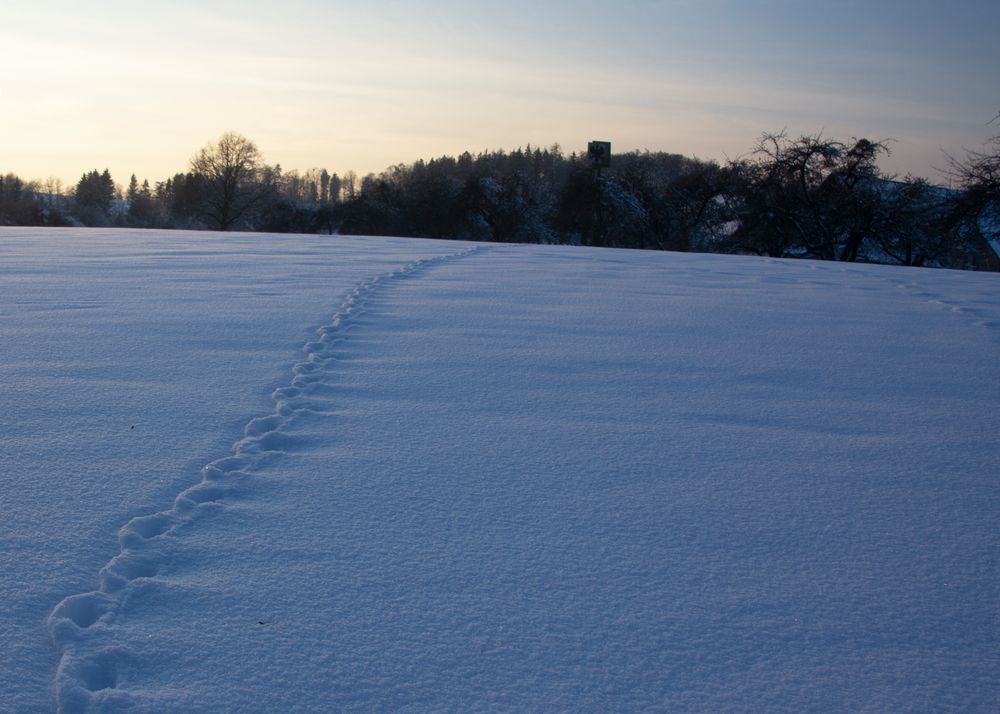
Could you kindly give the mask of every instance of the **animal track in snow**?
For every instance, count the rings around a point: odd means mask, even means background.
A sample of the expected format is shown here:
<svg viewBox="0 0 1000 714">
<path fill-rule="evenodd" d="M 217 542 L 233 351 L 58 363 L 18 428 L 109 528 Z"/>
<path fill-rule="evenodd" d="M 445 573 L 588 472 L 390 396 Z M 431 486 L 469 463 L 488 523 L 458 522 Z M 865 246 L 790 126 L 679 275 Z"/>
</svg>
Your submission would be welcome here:
<svg viewBox="0 0 1000 714">
<path fill-rule="evenodd" d="M 170 577 L 171 563 L 179 530 L 213 509 L 223 508 L 251 484 L 254 471 L 268 460 L 294 450 L 303 442 L 283 432 L 299 414 L 311 413 L 317 408 L 313 399 L 337 394 L 326 371 L 336 361 L 334 350 L 346 340 L 369 298 L 387 283 L 415 276 L 432 266 L 467 256 L 482 250 L 476 247 L 461 252 L 417 261 L 362 282 L 350 292 L 329 323 L 316 330 L 316 337 L 303 345 L 304 358 L 292 367 L 290 384 L 272 391 L 273 413 L 250 419 L 244 427 L 244 436 L 234 444 L 232 454 L 208 463 L 201 470 L 201 481 L 180 491 L 170 509 L 130 519 L 118 532 L 120 551 L 99 572 L 97 590 L 65 597 L 48 616 L 48 631 L 60 654 L 55 681 L 56 704 L 60 712 L 86 711 L 113 701 L 115 707 L 129 701 L 131 695 L 118 676 L 128 652 L 115 643 L 114 620 L 133 591 Z"/>
<path fill-rule="evenodd" d="M 969 324 L 976 327 L 994 330 L 1000 327 L 1000 322 L 982 318 L 986 315 L 995 314 L 996 311 L 991 311 L 959 303 L 940 293 L 932 291 L 919 283 L 912 281 L 891 280 L 897 288 L 906 292 L 912 297 L 939 308 L 945 309 L 957 316 L 970 319 Z"/>
</svg>

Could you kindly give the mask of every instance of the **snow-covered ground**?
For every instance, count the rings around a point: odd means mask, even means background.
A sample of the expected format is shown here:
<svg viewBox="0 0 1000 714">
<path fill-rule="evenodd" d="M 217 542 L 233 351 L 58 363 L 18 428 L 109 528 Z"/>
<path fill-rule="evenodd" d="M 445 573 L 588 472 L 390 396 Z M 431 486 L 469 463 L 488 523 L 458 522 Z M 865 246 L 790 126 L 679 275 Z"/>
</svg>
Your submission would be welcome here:
<svg viewBox="0 0 1000 714">
<path fill-rule="evenodd" d="M 367 238 L 0 228 L 0 642 L 0 711 L 127 711 L 554 710 L 952 710 L 995 711 L 1000 705 L 1000 282 L 997 275 L 736 257 Z"/>
</svg>

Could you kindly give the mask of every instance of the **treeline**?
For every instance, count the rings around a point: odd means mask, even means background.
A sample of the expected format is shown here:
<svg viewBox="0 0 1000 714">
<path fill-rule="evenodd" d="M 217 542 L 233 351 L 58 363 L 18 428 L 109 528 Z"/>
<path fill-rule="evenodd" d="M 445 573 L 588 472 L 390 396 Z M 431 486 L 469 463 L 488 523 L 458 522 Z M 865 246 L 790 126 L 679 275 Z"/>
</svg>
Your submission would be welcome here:
<svg viewBox="0 0 1000 714">
<path fill-rule="evenodd" d="M 877 163 L 889 150 L 885 144 L 864 139 L 843 142 L 819 136 L 765 135 L 747 156 L 722 165 L 665 153 L 636 152 L 614 155 L 610 168 L 598 170 L 585 155 L 564 155 L 558 146 L 445 157 L 398 166 L 361 178 L 314 169 L 301 174 L 265 164 L 253 142 L 232 132 L 199 151 L 187 170 L 153 186 L 132 176 L 126 189 L 117 189 L 108 171 L 86 173 L 67 195 L 8 175 L 0 179 L 0 223 L 28 225 L 87 225 L 409 236 L 482 241 L 550 243 L 682 251 L 718 252 L 998 270 L 1000 238 L 1000 136 L 983 152 L 949 160 L 953 188 L 944 188 L 912 176 L 899 180 L 882 172 Z"/>
<path fill-rule="evenodd" d="M 455 238 L 483 241 L 535 242 L 681 251 L 744 253 L 771 256 L 1000 270 L 1000 196 L 997 189 L 997 154 L 971 154 L 965 162 L 951 161 L 956 189 L 946 189 L 919 178 L 896 179 L 879 170 L 878 159 L 889 152 L 886 144 L 863 139 L 846 143 L 817 136 L 791 137 L 766 134 L 748 156 L 722 165 L 664 153 L 637 152 L 614 155 L 610 169 L 596 171 L 586 155 L 563 156 L 558 147 L 447 157 L 393 168 L 362 180 L 358 193 L 337 207 L 334 220 L 344 233 Z"/>
</svg>

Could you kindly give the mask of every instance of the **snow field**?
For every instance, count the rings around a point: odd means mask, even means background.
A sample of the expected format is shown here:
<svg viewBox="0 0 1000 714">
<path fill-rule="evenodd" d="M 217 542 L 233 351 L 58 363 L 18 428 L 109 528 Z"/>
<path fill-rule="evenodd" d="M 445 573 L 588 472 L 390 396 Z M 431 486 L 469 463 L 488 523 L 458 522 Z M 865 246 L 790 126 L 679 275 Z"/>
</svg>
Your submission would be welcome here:
<svg viewBox="0 0 1000 714">
<path fill-rule="evenodd" d="M 115 644 L 115 630 L 106 625 L 116 619 L 126 602 L 149 586 L 149 580 L 163 573 L 174 559 L 171 536 L 191 526 L 197 517 L 211 511 L 207 508 L 234 498 L 266 461 L 298 446 L 285 432 L 298 416 L 315 413 L 315 403 L 307 399 L 321 382 L 318 372 L 333 361 L 332 350 L 352 324 L 353 317 L 382 282 L 410 277 L 433 264 L 476 251 L 475 247 L 463 253 L 416 261 L 391 272 L 366 280 L 353 290 L 329 323 L 317 330 L 317 338 L 303 346 L 306 359 L 294 365 L 290 385 L 273 391 L 274 414 L 251 419 L 245 427 L 245 436 L 234 444 L 232 455 L 209 463 L 201 471 L 203 481 L 180 492 L 169 510 L 131 519 L 118 533 L 121 552 L 100 570 L 100 590 L 65 598 L 55 609 L 48 620 L 51 638 L 62 653 L 56 679 L 56 697 L 61 709 L 81 711 L 94 704 L 100 707 L 135 704 L 134 699 L 144 700 L 143 694 L 122 696 L 117 690 L 119 671 L 131 659 L 127 649 Z M 145 702 L 153 711 L 164 704 L 152 696 Z M 205 706 L 194 700 L 186 695 L 185 706 Z M 218 706 L 233 705 L 230 696 Z"/>
<path fill-rule="evenodd" d="M 294 359 L 279 371 L 241 355 L 255 406 L 246 407 L 234 448 L 220 448 L 196 480 L 182 467 L 161 507 L 146 506 L 119 531 L 118 555 L 106 555 L 95 590 L 80 588 L 54 608 L 48 624 L 62 655 L 55 691 L 64 711 L 271 711 L 496 709 L 509 710 L 994 710 L 998 702 L 998 455 L 993 419 L 999 405 L 1000 298 L 996 276 L 741 258 L 559 248 L 341 239 L 336 248 L 304 236 L 291 242 L 313 265 L 294 268 L 307 276 L 335 270 L 340 306 Z M 221 287 L 238 285 L 224 240 L 193 249 Z M 19 492 L 14 504 L 43 522 L 50 489 L 39 484 Z M 295 286 L 288 285 L 289 311 L 258 322 L 269 330 L 289 335 Z M 176 303 L 166 266 L 152 269 L 154 291 Z M 87 504 L 103 514 L 122 509 L 119 493 L 103 493 Z M 186 355 L 161 343 L 180 365 L 166 385 L 184 389 Z M 70 589 L 69 577 L 27 566 L 26 575 Z M 191 330 L 221 357 L 220 335 L 202 323 Z M 308 278 L 297 297 L 299 310 L 321 297 Z M 264 238 L 233 236 L 242 247 L 272 253 Z M 214 371 L 201 390 L 206 403 L 220 399 Z M 76 482 L 49 469 L 51 486 L 68 491 Z M 27 609 L 11 587 L 2 593 L 20 613 Z M 38 680 L 31 661 L 13 672 Z M 20 398 L 23 412 L 43 411 L 37 402 Z M 38 420 L 54 428 L 61 418 L 46 411 Z M 31 563 L 10 535 L 10 554 Z M 93 563 L 92 543 L 84 542 L 79 557 Z M 65 380 L 68 403 L 81 385 Z M 67 509 L 54 524 L 74 527 Z M 134 470 L 151 454 L 130 454 Z M 26 635 L 44 627 L 18 623 Z"/>
<path fill-rule="evenodd" d="M 202 466 L 229 453 L 251 416 L 271 410 L 270 391 L 289 382 L 289 370 L 304 339 L 360 282 L 417 260 L 454 252 L 455 245 L 405 240 L 361 241 L 149 231 L 0 229 L 0 513 L 0 603 L 0 711 L 39 712 L 54 707 L 52 685 L 58 659 L 45 627 L 48 614 L 66 595 L 94 590 L 99 570 L 121 549 L 115 534 L 128 519 L 164 510 L 179 492 L 197 482 Z"/>
</svg>

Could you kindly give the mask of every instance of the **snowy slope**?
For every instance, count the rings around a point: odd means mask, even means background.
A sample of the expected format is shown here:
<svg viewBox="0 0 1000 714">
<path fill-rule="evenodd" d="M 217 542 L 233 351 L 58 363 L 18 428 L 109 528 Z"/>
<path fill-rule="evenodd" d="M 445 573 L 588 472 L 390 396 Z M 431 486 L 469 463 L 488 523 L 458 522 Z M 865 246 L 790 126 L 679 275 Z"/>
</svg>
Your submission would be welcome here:
<svg viewBox="0 0 1000 714">
<path fill-rule="evenodd" d="M 161 510 L 185 487 L 197 481 L 201 466 L 230 450 L 250 416 L 270 410 L 269 391 L 287 381 L 289 368 L 304 340 L 359 281 L 422 256 L 447 253 L 454 247 L 426 242 L 217 235 L 205 233 L 0 229 L 0 568 L 0 711 L 46 711 L 49 707 L 57 657 L 45 628 L 47 614 L 68 594 L 93 589 L 99 569 L 118 551 L 117 530 L 131 517 Z"/>
<path fill-rule="evenodd" d="M 329 711 L 351 709 L 666 710 L 995 710 L 1000 701 L 1000 539 L 998 535 L 1000 283 L 995 275 L 708 256 L 370 239 L 70 231 L 59 234 L 0 230 L 0 331 L 4 353 L 4 493 L 2 614 L 3 640 L 19 643 L 3 664 L 3 700 L 15 711 L 49 706 L 51 681 L 65 711 Z M 55 649 L 44 644 L 48 612 Z"/>
</svg>

